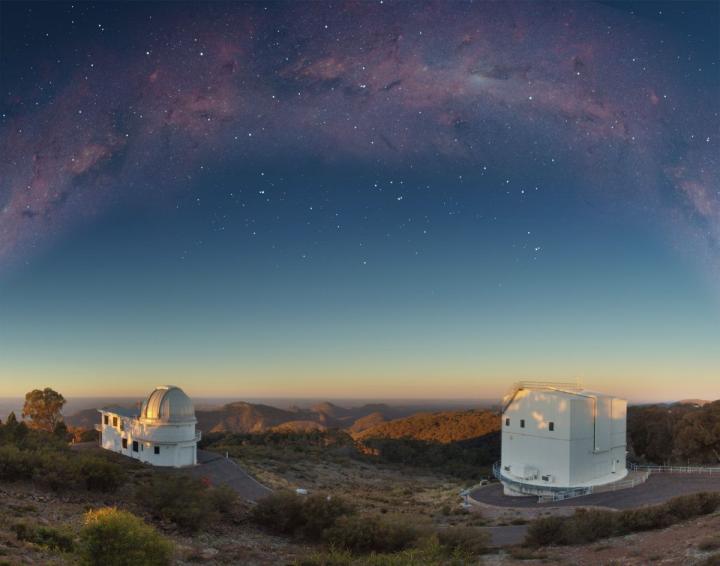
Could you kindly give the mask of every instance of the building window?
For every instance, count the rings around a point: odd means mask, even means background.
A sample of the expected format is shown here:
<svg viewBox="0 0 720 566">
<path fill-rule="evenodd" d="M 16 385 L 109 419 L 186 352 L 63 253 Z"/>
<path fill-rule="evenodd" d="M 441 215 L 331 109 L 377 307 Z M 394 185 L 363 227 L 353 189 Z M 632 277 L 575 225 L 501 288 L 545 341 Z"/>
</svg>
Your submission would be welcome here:
<svg viewBox="0 0 720 566">
<path fill-rule="evenodd" d="M 554 431 L 554 422 L 550 422 L 548 423 L 549 431 Z"/>
<path fill-rule="evenodd" d="M 113 427 L 117 427 L 118 423 L 118 421 L 117 417 L 113 417 Z"/>
<path fill-rule="evenodd" d="M 127 439 L 128 438 L 122 438 L 122 447 L 123 449 L 127 449 L 128 444 Z"/>
<path fill-rule="evenodd" d="M 124 431 L 125 430 L 124 421 L 121 421 L 120 424 L 120 431 Z"/>
<path fill-rule="evenodd" d="M 506 426 L 510 426 L 510 418 L 506 418 L 505 420 L 505 424 Z"/>
<path fill-rule="evenodd" d="M 107 425 L 109 424 L 109 417 L 108 415 L 104 415 L 104 424 Z"/>
<path fill-rule="evenodd" d="M 159 446 L 155 446 L 154 449 L 154 454 L 156 454 L 156 455 L 160 453 L 160 448 Z"/>
<path fill-rule="evenodd" d="M 134 452 L 138 452 L 139 450 L 139 445 L 138 441 L 133 441 L 132 446 L 133 453 Z"/>
<path fill-rule="evenodd" d="M 523 419 L 521 419 L 520 424 L 521 428 L 524 428 L 525 426 L 525 420 Z"/>
</svg>

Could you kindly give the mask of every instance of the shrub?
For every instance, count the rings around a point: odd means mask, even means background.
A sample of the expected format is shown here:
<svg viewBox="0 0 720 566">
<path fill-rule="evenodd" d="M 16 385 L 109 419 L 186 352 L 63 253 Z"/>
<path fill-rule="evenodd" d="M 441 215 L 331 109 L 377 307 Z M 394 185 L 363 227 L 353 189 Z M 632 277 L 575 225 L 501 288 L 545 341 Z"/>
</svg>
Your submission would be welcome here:
<svg viewBox="0 0 720 566">
<path fill-rule="evenodd" d="M 105 492 L 114 492 L 125 482 L 125 473 L 123 468 L 119 465 L 103 458 L 95 457 L 85 457 L 80 462 L 79 468 L 80 476 L 84 483 L 85 487 L 89 490 Z"/>
<path fill-rule="evenodd" d="M 324 531 L 334 525 L 338 518 L 354 513 L 354 508 L 341 498 L 331 498 L 319 493 L 308 496 L 300 496 L 292 492 L 282 491 L 273 494 L 260 500 L 253 510 L 251 516 L 256 523 L 269 529 L 279 534 L 294 534 L 301 535 L 310 540 L 321 540 Z"/>
<path fill-rule="evenodd" d="M 440 544 L 446 549 L 452 553 L 459 552 L 472 555 L 478 555 L 487 552 L 487 547 L 490 540 L 489 534 L 475 527 L 450 527 L 438 531 L 437 536 Z"/>
<path fill-rule="evenodd" d="M 230 514 L 236 509 L 239 504 L 239 498 L 237 492 L 227 485 L 220 485 L 218 486 L 207 490 L 211 503 L 212 508 L 224 515 Z"/>
<path fill-rule="evenodd" d="M 225 487 L 212 488 L 201 480 L 184 475 L 159 473 L 137 488 L 135 495 L 138 504 L 149 511 L 155 518 L 170 521 L 182 529 L 192 532 L 202 529 L 219 520 L 222 514 L 229 513 L 237 502 L 237 495 L 231 488 Z"/>
<path fill-rule="evenodd" d="M 658 506 L 626 510 L 620 513 L 618 519 L 618 534 L 627 534 L 636 532 L 664 528 L 671 525 L 673 522 L 672 516 L 667 513 L 667 507 L 663 504 Z"/>
<path fill-rule="evenodd" d="M 720 549 L 720 538 L 716 537 L 712 537 L 701 540 L 698 545 L 698 549 L 704 552 L 708 552 Z"/>
<path fill-rule="evenodd" d="M 35 468 L 33 471 L 33 481 L 37 484 L 55 491 L 60 491 L 73 486 L 78 483 L 79 477 L 77 467 L 77 462 L 68 455 L 62 452 L 57 451 L 42 451 L 28 453 L 34 461 Z"/>
<path fill-rule="evenodd" d="M 325 530 L 324 539 L 329 545 L 355 552 L 365 553 L 372 552 L 394 552 L 405 549 L 416 543 L 420 536 L 419 530 L 407 523 L 402 523 L 371 516 L 364 517 L 351 515 L 340 517 L 333 526 Z"/>
<path fill-rule="evenodd" d="M 21 451 L 16 447 L 12 445 L 0 446 L 0 479 L 6 481 L 16 481 L 31 478 L 33 473 L 33 463 L 26 452 Z"/>
<path fill-rule="evenodd" d="M 601 538 L 605 538 L 613 536 L 617 531 L 617 513 L 610 511 L 594 509 L 589 510 L 583 509 L 579 509 L 566 526 L 567 530 L 564 534 L 567 544 L 581 544 L 595 541 Z"/>
<path fill-rule="evenodd" d="M 320 494 L 313 494 L 306 498 L 302 506 L 302 511 L 304 519 L 304 524 L 302 528 L 302 535 L 311 540 L 321 540 L 324 531 L 334 525 L 337 520 L 343 516 L 352 514 L 355 508 L 341 498 L 329 497 Z"/>
<path fill-rule="evenodd" d="M 558 517 L 542 517 L 530 522 L 526 536 L 525 544 L 529 546 L 545 546 L 555 544 L 566 544 L 564 535 L 566 518 Z"/>
<path fill-rule="evenodd" d="M 529 546 L 562 545 L 580 544 L 595 541 L 599 539 L 642 531 L 664 528 L 679 522 L 695 517 L 711 513 L 720 508 L 720 493 L 698 493 L 676 497 L 659 505 L 616 512 L 601 510 L 578 510 L 570 517 L 549 517 L 537 519 L 530 524 L 525 542 Z"/>
<path fill-rule="evenodd" d="M 279 491 L 261 499 L 253 509 L 251 515 L 254 522 L 278 534 L 293 534 L 299 531 L 305 524 L 305 519 L 303 511 L 303 501 L 300 496 L 288 491 Z"/>
<path fill-rule="evenodd" d="M 166 566 L 172 563 L 173 549 L 172 543 L 160 535 L 155 529 L 133 514 L 113 508 L 106 508 L 87 512 L 81 534 L 81 562 L 86 565 L 93 566 L 101 564 L 105 566 L 133 566 L 139 564 L 146 566 Z"/>
<path fill-rule="evenodd" d="M 45 547 L 52 550 L 58 550 L 64 552 L 71 552 L 74 548 L 74 541 L 71 533 L 50 527 L 44 526 L 35 526 L 24 523 L 16 523 L 12 528 L 18 540 L 29 542 Z"/>
</svg>

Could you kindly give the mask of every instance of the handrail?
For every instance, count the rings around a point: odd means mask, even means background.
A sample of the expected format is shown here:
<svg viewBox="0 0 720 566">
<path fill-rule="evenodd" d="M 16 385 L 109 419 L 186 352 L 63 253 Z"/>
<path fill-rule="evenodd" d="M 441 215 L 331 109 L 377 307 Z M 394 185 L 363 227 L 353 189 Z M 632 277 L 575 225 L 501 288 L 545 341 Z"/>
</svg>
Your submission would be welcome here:
<svg viewBox="0 0 720 566">
<path fill-rule="evenodd" d="M 707 473 L 709 474 L 720 473 L 720 467 L 689 466 L 643 465 L 632 463 L 627 463 L 628 469 L 638 471 L 647 471 L 651 473 Z"/>
<path fill-rule="evenodd" d="M 517 481 L 510 478 L 502 474 L 500 467 L 500 462 L 493 463 L 493 474 L 496 479 L 505 485 L 509 485 L 519 492 L 525 494 L 538 496 L 539 501 L 550 500 L 556 501 L 591 494 L 593 490 L 592 486 L 584 487 L 571 488 L 552 486 L 537 486 Z"/>
</svg>

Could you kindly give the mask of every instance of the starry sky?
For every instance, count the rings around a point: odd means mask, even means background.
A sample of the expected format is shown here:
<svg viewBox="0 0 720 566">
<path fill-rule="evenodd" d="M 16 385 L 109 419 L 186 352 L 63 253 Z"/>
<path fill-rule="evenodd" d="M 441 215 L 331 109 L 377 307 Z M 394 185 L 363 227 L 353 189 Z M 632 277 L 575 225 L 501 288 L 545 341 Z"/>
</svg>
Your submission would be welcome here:
<svg viewBox="0 0 720 566">
<path fill-rule="evenodd" d="M 0 396 L 13 396 L 45 384 L 73 396 L 142 394 L 155 383 L 175 382 L 193 395 L 408 398 L 485 398 L 499 395 L 516 379 L 580 380 L 592 387 L 639 400 L 720 397 L 720 22 L 716 2 L 367 2 L 180 3 L 2 2 L 0 6 Z"/>
</svg>

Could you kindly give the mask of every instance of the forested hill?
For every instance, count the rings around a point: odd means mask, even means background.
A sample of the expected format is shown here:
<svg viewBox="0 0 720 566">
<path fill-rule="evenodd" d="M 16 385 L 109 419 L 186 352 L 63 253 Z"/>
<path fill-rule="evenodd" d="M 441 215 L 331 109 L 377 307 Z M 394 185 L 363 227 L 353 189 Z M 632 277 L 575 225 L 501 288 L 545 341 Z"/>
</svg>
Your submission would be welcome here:
<svg viewBox="0 0 720 566">
<path fill-rule="evenodd" d="M 381 423 L 353 434 L 356 439 L 361 440 L 372 438 L 384 438 L 399 439 L 404 438 L 446 444 L 480 437 L 500 431 L 500 416 L 495 412 L 479 410 L 468 410 L 466 411 L 450 411 L 427 413 L 419 413 L 403 418 Z"/>
<path fill-rule="evenodd" d="M 720 464 L 720 400 L 701 404 L 680 403 L 669 405 L 636 406 L 628 408 L 628 448 L 631 457 L 640 462 L 647 462 L 655 464 L 716 465 Z"/>
</svg>

